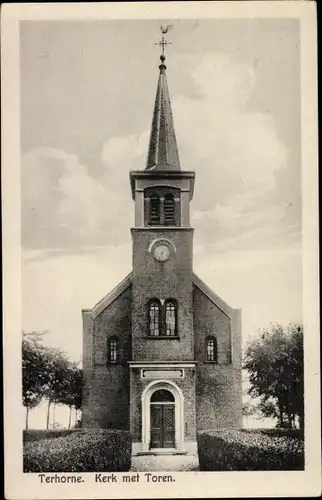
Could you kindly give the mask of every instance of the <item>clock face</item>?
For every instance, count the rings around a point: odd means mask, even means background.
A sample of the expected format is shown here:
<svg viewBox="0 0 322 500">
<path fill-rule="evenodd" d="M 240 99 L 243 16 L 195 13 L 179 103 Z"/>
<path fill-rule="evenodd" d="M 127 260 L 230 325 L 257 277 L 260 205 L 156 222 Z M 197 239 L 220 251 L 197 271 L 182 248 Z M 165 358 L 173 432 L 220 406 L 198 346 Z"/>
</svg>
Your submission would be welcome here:
<svg viewBox="0 0 322 500">
<path fill-rule="evenodd" d="M 155 259 L 161 262 L 163 262 L 167 261 L 170 255 L 170 251 L 167 245 L 163 244 L 159 244 L 154 250 L 154 255 Z"/>
</svg>

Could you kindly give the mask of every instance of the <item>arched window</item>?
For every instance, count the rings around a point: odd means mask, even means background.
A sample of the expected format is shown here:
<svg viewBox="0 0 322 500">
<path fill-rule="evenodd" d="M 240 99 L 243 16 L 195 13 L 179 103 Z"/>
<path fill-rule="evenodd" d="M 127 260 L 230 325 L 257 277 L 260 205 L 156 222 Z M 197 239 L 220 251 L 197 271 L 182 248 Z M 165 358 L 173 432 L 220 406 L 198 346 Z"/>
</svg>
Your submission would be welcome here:
<svg viewBox="0 0 322 500">
<path fill-rule="evenodd" d="M 175 202 L 174 198 L 172 194 L 166 194 L 164 198 L 164 224 L 167 225 L 174 225 L 175 223 L 175 219 L 174 214 L 175 216 Z"/>
<path fill-rule="evenodd" d="M 157 194 L 153 194 L 150 198 L 150 205 L 149 224 L 152 225 L 159 225 L 160 223 L 160 199 L 158 195 Z"/>
<path fill-rule="evenodd" d="M 160 331 L 160 327 L 161 305 L 159 300 L 157 299 L 152 299 L 149 303 L 149 331 L 151 336 L 158 336 L 161 334 Z"/>
<path fill-rule="evenodd" d="M 165 303 L 165 335 L 168 336 L 176 336 L 177 334 L 177 305 L 176 301 L 172 299 L 168 299 Z"/>
<path fill-rule="evenodd" d="M 206 355 L 207 361 L 215 362 L 219 361 L 217 359 L 217 341 L 216 337 L 212 336 L 210 337 L 208 337 L 206 341 Z"/>
<path fill-rule="evenodd" d="M 116 363 L 118 360 L 118 353 L 117 338 L 115 337 L 113 337 L 109 339 L 108 346 L 108 361 L 111 363 Z"/>
</svg>

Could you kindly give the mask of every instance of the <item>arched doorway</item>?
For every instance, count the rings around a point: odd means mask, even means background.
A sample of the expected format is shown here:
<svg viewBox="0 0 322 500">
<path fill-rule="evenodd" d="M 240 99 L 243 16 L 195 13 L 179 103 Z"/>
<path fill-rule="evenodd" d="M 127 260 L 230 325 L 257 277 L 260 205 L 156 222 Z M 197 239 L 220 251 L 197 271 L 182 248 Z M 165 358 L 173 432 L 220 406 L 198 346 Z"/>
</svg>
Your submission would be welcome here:
<svg viewBox="0 0 322 500">
<path fill-rule="evenodd" d="M 173 449 L 182 450 L 184 446 L 184 398 L 181 390 L 173 381 L 157 380 L 150 383 L 144 390 L 142 394 L 142 452 L 148 452 L 149 450 L 166 449 Z M 161 404 L 166 408 L 160 409 Z M 162 430 L 157 429 L 162 426 Z"/>
<path fill-rule="evenodd" d="M 150 448 L 175 448 L 175 399 L 172 393 L 165 389 L 156 389 L 153 393 L 150 400 L 150 420 L 151 424 L 150 431 L 151 435 L 150 444 Z"/>
</svg>

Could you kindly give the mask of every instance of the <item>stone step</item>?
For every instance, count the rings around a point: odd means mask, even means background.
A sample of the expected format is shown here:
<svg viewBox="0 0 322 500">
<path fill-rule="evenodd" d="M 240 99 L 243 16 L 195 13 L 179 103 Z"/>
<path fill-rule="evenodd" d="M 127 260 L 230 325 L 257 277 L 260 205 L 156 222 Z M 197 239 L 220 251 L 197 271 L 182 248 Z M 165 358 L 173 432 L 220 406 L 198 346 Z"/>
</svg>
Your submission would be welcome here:
<svg viewBox="0 0 322 500">
<path fill-rule="evenodd" d="M 175 455 L 171 454 L 167 455 L 144 455 L 132 457 L 131 472 L 157 471 L 180 472 L 194 471 L 198 471 L 199 469 L 198 457 L 190 455 Z"/>
<path fill-rule="evenodd" d="M 156 451 L 140 452 L 135 455 L 136 456 L 162 456 L 164 455 L 169 456 L 182 455 L 186 455 L 189 453 L 186 451 L 167 451 L 161 450 L 163 451 Z"/>
</svg>

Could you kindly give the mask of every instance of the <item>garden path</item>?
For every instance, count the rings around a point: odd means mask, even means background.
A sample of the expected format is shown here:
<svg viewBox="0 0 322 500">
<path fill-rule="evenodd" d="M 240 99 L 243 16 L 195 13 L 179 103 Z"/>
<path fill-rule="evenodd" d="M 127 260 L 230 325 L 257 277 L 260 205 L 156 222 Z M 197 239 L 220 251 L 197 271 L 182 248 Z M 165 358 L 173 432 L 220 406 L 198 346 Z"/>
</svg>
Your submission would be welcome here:
<svg viewBox="0 0 322 500">
<path fill-rule="evenodd" d="M 143 455 L 132 457 L 132 465 L 130 470 L 135 472 L 152 471 L 167 471 L 171 472 L 182 471 L 198 471 L 199 467 L 198 456 L 176 455 Z"/>
</svg>

